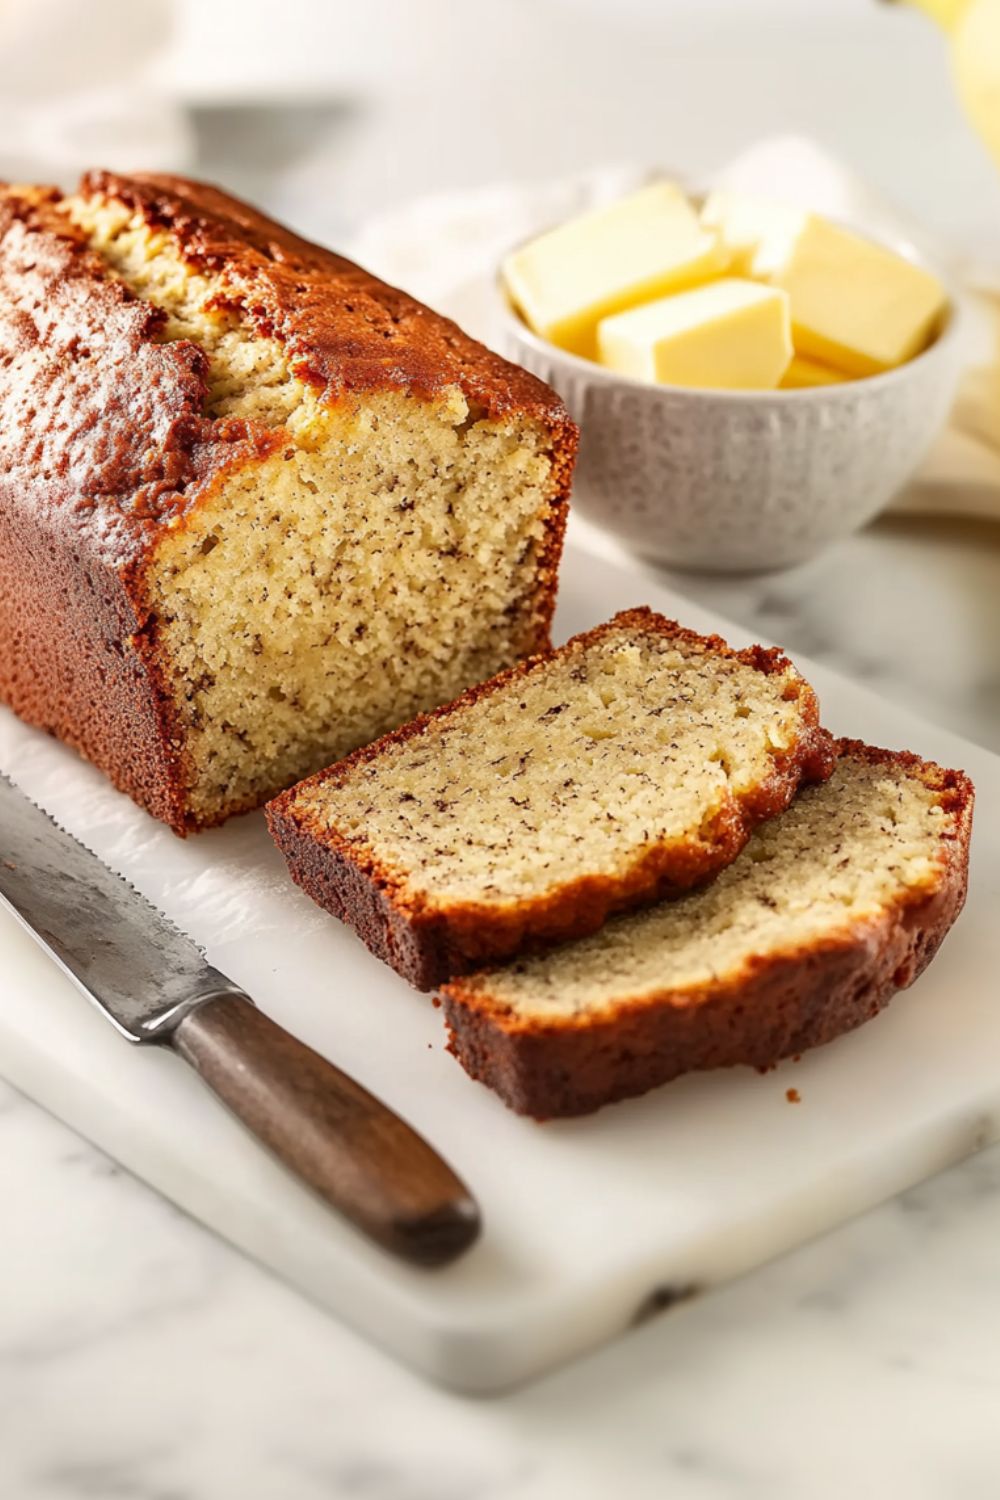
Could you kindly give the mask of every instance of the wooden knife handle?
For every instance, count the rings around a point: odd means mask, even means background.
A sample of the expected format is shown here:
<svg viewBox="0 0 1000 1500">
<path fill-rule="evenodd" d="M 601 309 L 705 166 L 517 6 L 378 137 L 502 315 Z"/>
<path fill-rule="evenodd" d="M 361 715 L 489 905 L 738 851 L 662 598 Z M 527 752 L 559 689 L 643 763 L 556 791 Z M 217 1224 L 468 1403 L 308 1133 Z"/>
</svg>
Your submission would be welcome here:
<svg viewBox="0 0 1000 1500">
<path fill-rule="evenodd" d="M 430 1267 L 452 1261 L 473 1243 L 481 1229 L 477 1205 L 465 1185 L 427 1142 L 391 1110 L 344 1073 L 271 1020 L 244 995 L 223 994 L 201 1004 L 180 1021 L 171 1036 L 172 1045 L 234 1113 L 286 1166 L 379 1245 L 408 1261 Z"/>
</svg>

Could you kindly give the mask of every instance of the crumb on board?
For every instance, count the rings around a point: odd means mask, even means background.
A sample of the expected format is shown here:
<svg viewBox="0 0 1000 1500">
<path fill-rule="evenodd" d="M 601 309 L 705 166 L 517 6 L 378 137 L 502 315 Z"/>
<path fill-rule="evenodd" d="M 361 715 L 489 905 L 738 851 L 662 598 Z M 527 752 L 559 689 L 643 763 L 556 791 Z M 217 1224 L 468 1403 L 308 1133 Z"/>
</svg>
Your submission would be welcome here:
<svg viewBox="0 0 1000 1500">
<path fill-rule="evenodd" d="M 798 1090 L 793 1087 L 791 1087 L 786 1090 L 785 1096 L 787 1101 L 794 1104 L 801 1102 L 801 1096 Z"/>
</svg>

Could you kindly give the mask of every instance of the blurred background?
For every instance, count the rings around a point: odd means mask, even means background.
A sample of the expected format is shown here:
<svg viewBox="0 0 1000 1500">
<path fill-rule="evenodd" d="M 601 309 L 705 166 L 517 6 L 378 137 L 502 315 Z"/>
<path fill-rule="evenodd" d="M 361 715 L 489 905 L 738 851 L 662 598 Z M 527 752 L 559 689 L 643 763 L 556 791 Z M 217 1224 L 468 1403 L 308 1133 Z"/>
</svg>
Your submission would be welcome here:
<svg viewBox="0 0 1000 1500">
<path fill-rule="evenodd" d="M 810 137 L 860 173 L 880 196 L 942 241 L 1000 265 L 1000 175 L 960 112 L 941 31 L 908 6 L 877 0 L 504 0 L 236 0 L 0 0 L 0 176 L 70 183 L 85 164 L 181 170 L 221 181 L 327 241 L 347 236 L 366 216 L 420 195 L 517 178 L 545 178 L 597 165 L 642 161 L 707 176 L 761 137 L 793 131 Z"/>
</svg>

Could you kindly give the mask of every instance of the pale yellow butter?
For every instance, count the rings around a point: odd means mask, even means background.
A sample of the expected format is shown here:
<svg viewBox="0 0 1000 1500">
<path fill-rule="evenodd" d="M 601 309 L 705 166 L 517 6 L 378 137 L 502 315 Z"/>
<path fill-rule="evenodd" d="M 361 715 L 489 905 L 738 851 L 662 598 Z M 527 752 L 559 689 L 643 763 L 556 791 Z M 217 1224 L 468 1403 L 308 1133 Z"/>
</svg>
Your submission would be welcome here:
<svg viewBox="0 0 1000 1500">
<path fill-rule="evenodd" d="M 800 389 L 842 383 L 853 378 L 843 372 L 803 355 L 795 354 L 780 382 L 781 389 Z"/>
<path fill-rule="evenodd" d="M 766 278 L 780 263 L 790 242 L 802 228 L 806 215 L 803 210 L 750 193 L 719 189 L 711 193 L 704 202 L 700 217 L 703 225 L 718 232 L 724 249 L 730 256 L 732 274 Z"/>
<path fill-rule="evenodd" d="M 731 389 L 775 389 L 793 355 L 788 300 L 783 292 L 746 280 L 727 278 L 603 319 L 598 328 L 599 358 L 608 368 L 634 378 L 689 387 Z"/>
<path fill-rule="evenodd" d="M 722 273 L 727 263 L 715 232 L 703 228 L 693 207 L 678 187 L 665 182 L 651 185 L 615 203 L 549 231 L 512 254 L 504 261 L 503 276 L 508 293 L 528 324 L 537 333 L 570 352 L 593 359 L 596 354 L 596 326 L 602 318 Z"/>
<path fill-rule="evenodd" d="M 934 276 L 890 251 L 811 214 L 787 246 L 780 263 L 771 276 L 771 284 L 788 293 L 796 351 L 855 376 L 873 375 L 894 367 L 918 354 L 931 339 L 946 310 L 946 293 Z"/>
</svg>

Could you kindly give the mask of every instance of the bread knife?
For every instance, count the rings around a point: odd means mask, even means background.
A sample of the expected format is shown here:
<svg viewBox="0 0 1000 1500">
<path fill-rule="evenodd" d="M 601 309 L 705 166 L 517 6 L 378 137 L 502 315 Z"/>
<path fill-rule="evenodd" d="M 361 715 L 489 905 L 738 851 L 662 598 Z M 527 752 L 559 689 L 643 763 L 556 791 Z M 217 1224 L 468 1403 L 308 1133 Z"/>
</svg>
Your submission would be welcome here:
<svg viewBox="0 0 1000 1500">
<path fill-rule="evenodd" d="M 208 963 L 198 948 L 130 886 L 0 774 L 0 899 L 121 1035 L 135 1044 L 167 1046 L 192 1066 L 215 1094 L 282 1163 L 372 1240 L 401 1259 L 423 1266 L 443 1265 L 463 1253 L 480 1234 L 480 1213 L 469 1190 L 429 1143 L 367 1090 L 262 1013 L 239 987 Z"/>
</svg>

